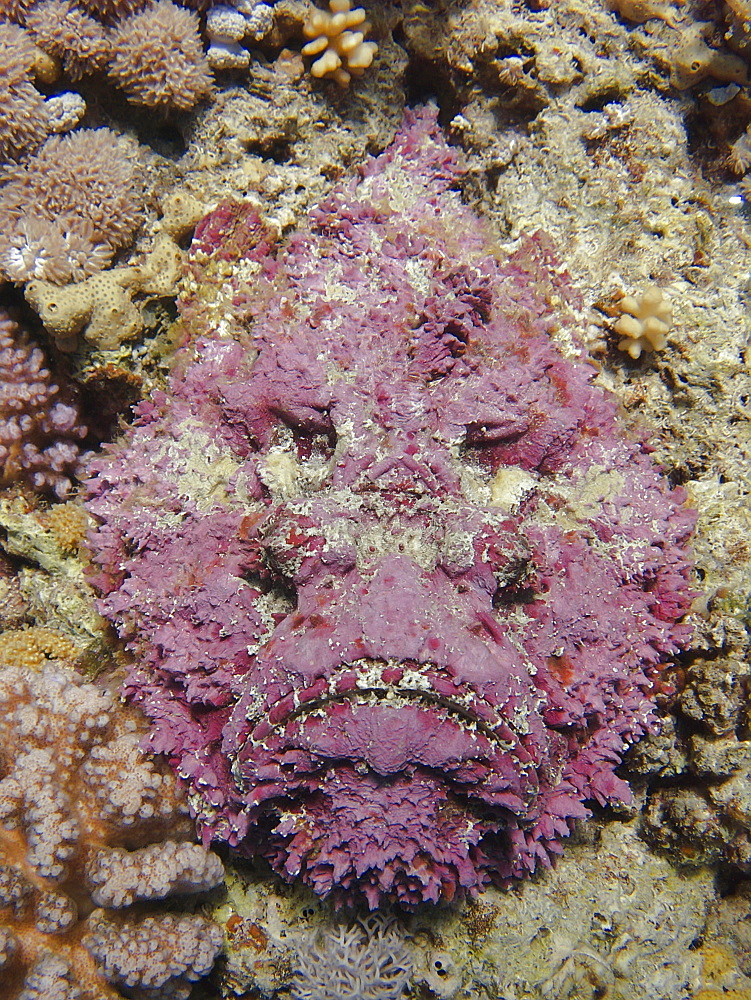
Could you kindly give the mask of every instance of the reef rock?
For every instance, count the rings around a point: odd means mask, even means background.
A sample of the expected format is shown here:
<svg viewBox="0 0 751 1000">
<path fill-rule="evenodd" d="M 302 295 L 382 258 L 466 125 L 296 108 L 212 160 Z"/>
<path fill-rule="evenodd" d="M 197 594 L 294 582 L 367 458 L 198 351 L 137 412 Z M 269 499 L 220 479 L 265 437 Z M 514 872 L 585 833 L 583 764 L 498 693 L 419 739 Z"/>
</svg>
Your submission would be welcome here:
<svg viewBox="0 0 751 1000">
<path fill-rule="evenodd" d="M 685 544 L 694 517 L 651 460 L 646 442 L 629 438 L 617 423 L 615 400 L 593 384 L 594 369 L 582 361 L 571 324 L 577 297 L 543 237 L 527 238 L 504 253 L 458 194 L 459 167 L 429 111 L 411 116 L 393 145 L 311 213 L 308 226 L 283 245 L 243 206 L 222 206 L 198 227 L 192 253 L 194 274 L 209 274 L 213 260 L 235 299 L 231 316 L 210 305 L 212 318 L 181 352 L 168 390 L 139 405 L 135 425 L 92 466 L 87 505 L 99 524 L 91 539 L 102 608 L 138 656 L 126 689 L 154 721 L 149 748 L 167 754 L 185 781 L 203 838 L 223 840 L 337 901 L 397 899 L 404 906 L 467 894 L 548 865 L 588 800 L 604 803 L 629 800 L 629 787 L 614 774 L 624 749 L 652 726 L 660 668 L 688 636 L 680 620 L 691 600 Z M 200 325 L 201 289 L 182 305 L 188 327 Z"/>
</svg>

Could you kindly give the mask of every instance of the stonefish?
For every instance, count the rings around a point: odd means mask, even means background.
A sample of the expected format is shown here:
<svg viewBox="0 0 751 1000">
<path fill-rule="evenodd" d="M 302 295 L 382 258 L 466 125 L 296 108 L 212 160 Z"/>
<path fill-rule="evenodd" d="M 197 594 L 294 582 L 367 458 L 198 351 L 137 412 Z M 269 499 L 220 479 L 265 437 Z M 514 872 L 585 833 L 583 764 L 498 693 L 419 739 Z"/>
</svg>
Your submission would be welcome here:
<svg viewBox="0 0 751 1000">
<path fill-rule="evenodd" d="M 93 465 L 87 504 L 98 523 L 91 540 L 104 612 L 127 640 L 136 660 L 126 690 L 154 721 L 149 747 L 168 756 L 186 784 L 203 839 L 219 839 L 342 902 L 393 900 L 407 907 L 476 892 L 548 864 L 590 799 L 602 804 L 629 798 L 629 787 L 614 773 L 625 748 L 653 725 L 653 691 L 661 668 L 686 638 L 689 510 L 648 456 L 648 447 L 619 428 L 614 398 L 591 383 L 595 370 L 581 359 L 571 322 L 577 296 L 541 236 L 502 253 L 489 230 L 460 200 L 457 161 L 428 110 L 411 114 L 393 145 L 311 213 L 306 227 L 281 245 L 246 207 L 223 205 L 199 226 L 191 254 L 204 270 L 219 259 L 234 291 L 233 323 L 214 318 L 181 349 L 167 390 L 139 405 L 134 426 Z M 182 307 L 200 311 L 200 288 Z"/>
</svg>

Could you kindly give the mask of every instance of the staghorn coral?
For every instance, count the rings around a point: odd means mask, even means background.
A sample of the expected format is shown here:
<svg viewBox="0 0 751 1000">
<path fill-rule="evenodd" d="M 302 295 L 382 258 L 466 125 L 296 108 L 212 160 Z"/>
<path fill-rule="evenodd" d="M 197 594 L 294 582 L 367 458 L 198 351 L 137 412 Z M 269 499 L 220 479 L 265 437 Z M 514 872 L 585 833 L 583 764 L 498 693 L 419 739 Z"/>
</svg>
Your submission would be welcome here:
<svg viewBox="0 0 751 1000">
<path fill-rule="evenodd" d="M 87 506 L 99 524 L 90 542 L 105 613 L 139 656 L 126 689 L 155 721 L 149 745 L 170 755 L 191 789 L 201 832 L 268 859 L 276 870 L 340 901 L 393 899 L 406 906 L 477 891 L 548 865 L 589 798 L 601 803 L 628 800 L 628 787 L 614 774 L 623 750 L 653 725 L 652 690 L 659 669 L 690 633 L 679 621 L 690 601 L 685 543 L 694 519 L 641 447 L 618 428 L 615 400 L 590 384 L 592 370 L 560 354 L 550 335 L 576 297 L 543 238 L 525 240 L 503 260 L 494 256 L 492 238 L 455 194 L 459 166 L 428 111 L 410 118 L 392 147 L 321 205 L 284 249 L 256 217 L 229 228 L 223 206 L 196 230 L 193 260 L 237 261 L 233 301 L 252 329 L 231 339 L 225 316 L 209 327 L 193 305 L 196 339 L 182 354 L 168 390 L 139 405 L 137 423 L 121 442 L 92 463 Z"/>
<path fill-rule="evenodd" d="M 32 344 L 15 323 L 5 314 L 0 311 L 0 481 L 7 483 L 15 481 L 25 482 L 35 490 L 62 498 L 68 495 L 82 464 L 81 442 L 87 437 L 87 427 L 82 421 L 75 393 L 55 380 L 46 366 L 43 352 Z"/>
<path fill-rule="evenodd" d="M 127 909 L 136 900 L 155 902 L 171 895 L 202 892 L 220 883 L 224 872 L 220 860 L 195 844 L 183 842 L 189 831 L 184 800 L 171 775 L 137 748 L 144 724 L 132 712 L 117 710 L 114 698 L 78 677 L 58 662 L 35 671 L 7 664 L 0 673 L 0 955 L 7 1000 L 46 1000 L 57 995 L 82 1000 L 106 1000 L 120 996 L 118 987 L 158 990 L 164 1000 L 187 997 L 190 983 L 208 972 L 222 943 L 219 928 L 201 916 L 148 913 Z"/>
<path fill-rule="evenodd" d="M 364 41 L 364 37 L 369 29 L 364 9 L 360 8 L 351 9 L 350 0 L 329 0 L 330 13 L 315 9 L 311 11 L 303 26 L 304 36 L 313 40 L 304 45 L 302 55 L 317 56 L 311 67 L 311 73 L 315 78 L 332 77 L 340 86 L 347 87 L 352 76 L 359 76 L 370 65 L 378 49 L 376 43 Z"/>
<path fill-rule="evenodd" d="M 81 129 L 68 136 L 52 136 L 27 162 L 6 166 L 4 174 L 5 183 L 0 189 L 0 272 L 12 281 L 21 282 L 36 278 L 59 284 L 72 280 L 79 281 L 100 270 L 108 264 L 117 249 L 129 242 L 142 216 L 136 183 L 135 151 L 131 143 L 109 129 Z"/>
<path fill-rule="evenodd" d="M 325 933 L 306 935 L 297 950 L 297 968 L 292 982 L 291 993 L 293 1000 L 397 1000 L 401 997 L 413 971 L 413 960 L 404 945 L 404 937 L 394 920 L 377 913 L 359 919 L 349 926 L 342 925 Z"/>
<path fill-rule="evenodd" d="M 191 108 L 212 90 L 212 75 L 202 47 L 197 16 L 167 0 L 158 0 L 143 10 L 117 22 L 112 32 L 113 55 L 109 64 L 109 74 L 132 102 L 150 107 L 172 107 L 183 110 Z"/>
<path fill-rule="evenodd" d="M 666 336 L 672 324 L 672 306 L 670 300 L 659 287 L 654 286 L 649 288 L 639 296 L 623 295 L 617 303 L 616 308 L 621 315 L 612 328 L 622 336 L 618 343 L 618 349 L 627 353 L 636 361 L 644 351 L 663 350 L 667 344 Z"/>
</svg>

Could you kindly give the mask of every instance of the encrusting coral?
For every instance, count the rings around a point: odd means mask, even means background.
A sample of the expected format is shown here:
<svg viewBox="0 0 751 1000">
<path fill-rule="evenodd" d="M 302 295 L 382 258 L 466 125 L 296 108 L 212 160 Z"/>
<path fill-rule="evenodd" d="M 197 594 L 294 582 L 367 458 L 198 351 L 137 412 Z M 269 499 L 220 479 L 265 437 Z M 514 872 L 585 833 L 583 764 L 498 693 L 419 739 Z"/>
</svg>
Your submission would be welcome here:
<svg viewBox="0 0 751 1000">
<path fill-rule="evenodd" d="M 197 303 L 187 290 L 181 307 L 195 318 L 167 389 L 142 402 L 126 437 L 92 462 L 86 505 L 98 525 L 89 539 L 101 607 L 137 656 L 125 689 L 154 721 L 149 746 L 168 754 L 189 786 L 201 833 L 267 859 L 278 872 L 340 902 L 394 900 L 406 907 L 472 893 L 548 865 L 590 798 L 602 804 L 629 800 L 629 788 L 615 772 L 624 750 L 654 724 L 653 694 L 659 671 L 691 633 L 681 620 L 691 600 L 686 542 L 695 518 L 640 444 L 618 426 L 616 401 L 592 383 L 592 368 L 560 353 L 550 333 L 572 319 L 578 298 L 543 237 L 525 240 L 499 260 L 496 240 L 458 197 L 459 167 L 430 110 L 410 115 L 393 145 L 311 213 L 307 226 L 280 248 L 277 234 L 250 213 L 228 230 L 222 205 L 198 226 L 192 248 Z M 220 261 L 237 318 L 237 339 L 201 313 L 201 262 Z"/>
<path fill-rule="evenodd" d="M 0 274 L 15 282 L 42 279 L 57 284 L 81 280 L 107 266 L 117 249 L 129 241 L 141 218 L 141 206 L 136 181 L 135 150 L 132 143 L 108 128 L 95 130 L 81 129 L 67 136 L 51 136 L 26 162 L 6 165 L 0 190 Z"/>
<path fill-rule="evenodd" d="M 315 9 L 311 11 L 303 26 L 304 36 L 313 40 L 303 46 L 302 53 L 307 56 L 317 56 L 311 67 L 311 74 L 317 78 L 331 76 L 340 86 L 347 87 L 352 76 L 359 76 L 370 65 L 378 49 L 377 44 L 363 40 L 369 28 L 363 8 L 351 9 L 350 0 L 329 0 L 330 13 Z"/>
<path fill-rule="evenodd" d="M 86 682 L 57 660 L 36 671 L 6 663 L 0 673 L 0 966 L 4 1000 L 51 1000 L 111 1000 L 136 988 L 140 997 L 180 1000 L 190 994 L 190 983 L 209 972 L 223 940 L 218 926 L 199 915 L 159 912 L 158 902 L 164 898 L 203 892 L 221 883 L 224 868 L 216 856 L 186 839 L 191 835 L 186 803 L 169 770 L 138 750 L 144 724 L 137 715 L 118 706 L 111 695 Z"/>
<path fill-rule="evenodd" d="M 5 314 L 0 311 L 0 481 L 6 484 L 16 481 L 25 482 L 36 491 L 62 498 L 70 494 L 74 478 L 79 474 L 84 456 L 81 450 L 81 442 L 87 437 L 87 427 L 82 421 L 75 391 L 54 379 L 46 364 L 42 350 L 32 344 L 18 326 Z"/>
<path fill-rule="evenodd" d="M 618 344 L 618 349 L 626 352 L 636 361 L 644 351 L 663 350 L 667 345 L 667 335 L 672 324 L 672 305 L 669 299 L 659 287 L 652 286 L 638 296 L 624 295 L 615 305 L 621 316 L 614 324 L 614 330 L 622 336 Z"/>
<path fill-rule="evenodd" d="M 94 275 L 83 282 L 60 287 L 52 282 L 37 280 L 29 282 L 24 289 L 26 299 L 39 316 L 61 351 L 74 351 L 78 344 L 79 335 L 83 330 L 85 339 L 96 348 L 105 350 L 117 348 L 120 344 L 137 336 L 143 328 L 143 316 L 133 296 L 156 297 L 172 294 L 182 268 L 182 252 L 166 231 L 157 237 L 154 247 L 142 264 L 119 267 Z"/>
</svg>

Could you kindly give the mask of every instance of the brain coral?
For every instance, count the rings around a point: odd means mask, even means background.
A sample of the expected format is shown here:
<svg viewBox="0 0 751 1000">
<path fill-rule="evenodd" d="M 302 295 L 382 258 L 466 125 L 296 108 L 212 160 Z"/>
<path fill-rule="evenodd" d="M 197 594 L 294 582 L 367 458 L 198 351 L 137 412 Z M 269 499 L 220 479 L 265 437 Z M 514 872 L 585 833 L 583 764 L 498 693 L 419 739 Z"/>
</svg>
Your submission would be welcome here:
<svg viewBox="0 0 751 1000">
<path fill-rule="evenodd" d="M 186 840 L 190 833 L 185 800 L 168 768 L 146 757 L 138 748 L 144 722 L 136 715 L 118 708 L 114 698 L 55 662 L 38 672 L 7 664 L 0 671 L 0 975 L 4 1000 L 112 1000 L 121 996 L 120 987 L 139 988 L 138 997 L 180 1000 L 190 993 L 190 983 L 209 972 L 223 939 L 218 926 L 198 915 L 157 912 L 154 904 L 168 895 L 206 891 L 221 882 L 224 870 L 217 856 Z"/>
<path fill-rule="evenodd" d="M 168 754 L 190 788 L 201 832 L 267 858 L 280 873 L 337 899 L 398 900 L 403 906 L 469 893 L 547 865 L 589 799 L 602 803 L 628 799 L 629 789 L 614 773 L 624 749 L 652 725 L 655 676 L 688 633 L 679 620 L 688 607 L 686 541 L 694 518 L 649 458 L 647 447 L 618 428 L 615 400 L 592 384 L 593 369 L 580 362 L 569 331 L 566 357 L 551 336 L 574 295 L 542 238 L 525 240 L 502 258 L 482 222 L 459 200 L 457 162 L 429 112 L 413 115 L 393 145 L 311 213 L 308 226 L 280 248 L 251 214 L 224 205 L 198 227 L 194 268 L 213 251 L 221 265 L 244 242 L 234 297 L 248 327 L 233 338 L 224 318 L 183 350 L 168 391 L 142 404 L 127 436 L 93 464 L 87 504 L 99 523 L 91 542 L 106 612 L 140 658 L 126 687 L 154 721 L 150 747 Z"/>
</svg>

